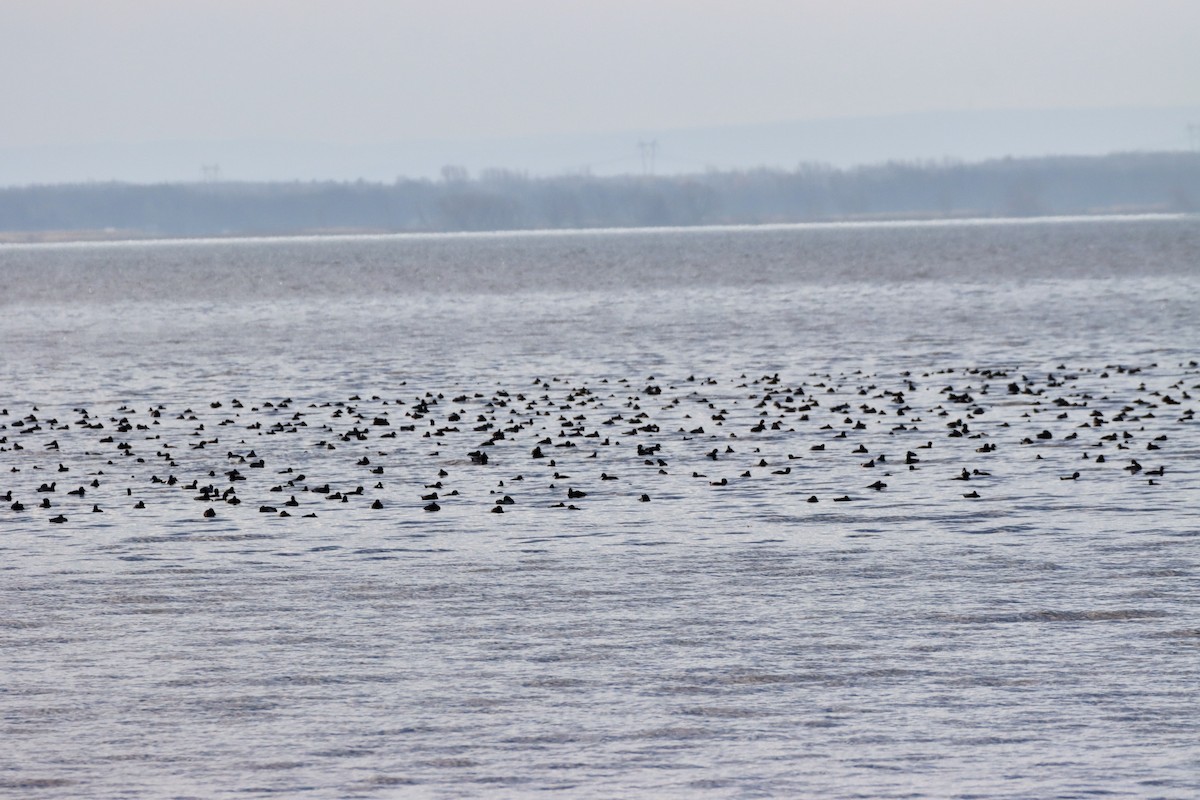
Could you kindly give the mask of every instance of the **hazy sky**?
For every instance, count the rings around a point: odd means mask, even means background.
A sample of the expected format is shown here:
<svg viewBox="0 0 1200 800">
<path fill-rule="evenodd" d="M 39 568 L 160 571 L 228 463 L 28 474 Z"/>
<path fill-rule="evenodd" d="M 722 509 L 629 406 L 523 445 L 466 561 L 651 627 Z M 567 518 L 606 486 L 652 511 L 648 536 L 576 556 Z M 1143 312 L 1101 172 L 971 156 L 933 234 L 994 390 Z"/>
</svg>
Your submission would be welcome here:
<svg viewBox="0 0 1200 800">
<path fill-rule="evenodd" d="M 955 109 L 1200 105 L 1200 0 L 645 0 L 177 0 L 0 0 L 0 146 L 193 139 L 282 139 L 361 143 L 423 138 L 496 136 L 670 128 Z"/>
</svg>

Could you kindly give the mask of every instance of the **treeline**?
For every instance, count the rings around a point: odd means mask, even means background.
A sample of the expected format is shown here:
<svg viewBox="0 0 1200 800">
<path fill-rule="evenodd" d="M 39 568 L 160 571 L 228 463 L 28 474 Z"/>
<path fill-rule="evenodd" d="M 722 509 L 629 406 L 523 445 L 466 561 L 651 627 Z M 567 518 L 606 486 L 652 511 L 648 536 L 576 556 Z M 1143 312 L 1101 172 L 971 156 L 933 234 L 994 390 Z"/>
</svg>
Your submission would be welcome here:
<svg viewBox="0 0 1200 800">
<path fill-rule="evenodd" d="M 7 238 L 76 232 L 175 237 L 347 231 L 412 232 L 743 224 L 884 218 L 1024 216 L 1140 212 L 1191 212 L 1200 210 L 1200 153 L 1135 153 L 1095 157 L 1055 157 L 997 160 L 980 163 L 891 163 L 847 169 L 805 164 L 794 170 L 713 171 L 685 176 L 597 177 L 584 175 L 534 178 L 506 170 L 488 170 L 473 178 L 462 168 L 446 167 L 441 180 L 398 180 L 392 184 L 359 182 L 159 184 L 98 183 L 0 188 L 0 230 Z"/>
</svg>

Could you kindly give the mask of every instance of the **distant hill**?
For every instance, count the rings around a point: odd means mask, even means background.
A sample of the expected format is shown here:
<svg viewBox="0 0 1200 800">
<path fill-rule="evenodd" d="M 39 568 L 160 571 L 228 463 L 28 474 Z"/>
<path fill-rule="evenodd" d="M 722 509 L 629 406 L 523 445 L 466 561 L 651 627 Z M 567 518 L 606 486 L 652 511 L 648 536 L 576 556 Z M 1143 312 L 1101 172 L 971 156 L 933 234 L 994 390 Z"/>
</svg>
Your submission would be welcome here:
<svg viewBox="0 0 1200 800">
<path fill-rule="evenodd" d="M 979 162 L 897 162 L 843 169 L 809 163 L 793 169 L 715 170 L 682 175 L 530 177 L 513 171 L 489 170 L 473 178 L 463 168 L 447 168 L 440 180 L 263 183 L 227 182 L 158 184 L 90 183 L 0 189 L 0 240 L 42 240 L 58 238 L 239 236 L 342 232 L 462 231 L 749 224 L 859 219 L 1020 216 L 1200 211 L 1200 153 L 1167 152 L 1084 157 L 1009 158 Z"/>
</svg>

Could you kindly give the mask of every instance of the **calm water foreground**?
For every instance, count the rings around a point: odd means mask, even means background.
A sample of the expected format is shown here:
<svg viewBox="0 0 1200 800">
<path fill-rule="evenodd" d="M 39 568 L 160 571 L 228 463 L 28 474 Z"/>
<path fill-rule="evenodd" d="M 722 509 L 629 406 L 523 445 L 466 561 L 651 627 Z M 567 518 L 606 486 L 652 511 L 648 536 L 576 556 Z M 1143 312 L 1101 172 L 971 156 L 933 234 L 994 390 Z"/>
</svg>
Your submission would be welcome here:
<svg viewBox="0 0 1200 800">
<path fill-rule="evenodd" d="M 0 797 L 370 797 L 431 796 L 1196 797 L 1200 789 L 1200 434 L 1193 418 L 1200 386 L 1200 219 L 1176 218 L 0 247 L 0 497 L 0 689 Z"/>
</svg>

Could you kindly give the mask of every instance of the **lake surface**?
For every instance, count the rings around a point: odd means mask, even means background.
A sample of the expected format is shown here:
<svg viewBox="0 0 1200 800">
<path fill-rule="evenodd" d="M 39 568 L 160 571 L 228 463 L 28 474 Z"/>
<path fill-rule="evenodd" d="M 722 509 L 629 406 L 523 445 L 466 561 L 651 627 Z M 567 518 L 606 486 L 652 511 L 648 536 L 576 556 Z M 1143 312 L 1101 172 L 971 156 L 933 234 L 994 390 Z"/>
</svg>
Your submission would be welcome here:
<svg viewBox="0 0 1200 800">
<path fill-rule="evenodd" d="M 1200 387 L 1200 222 L 1196 216 L 632 231 L 0 246 L 0 538 L 0 797 L 617 797 L 1196 797 L 1200 789 Z"/>
</svg>

